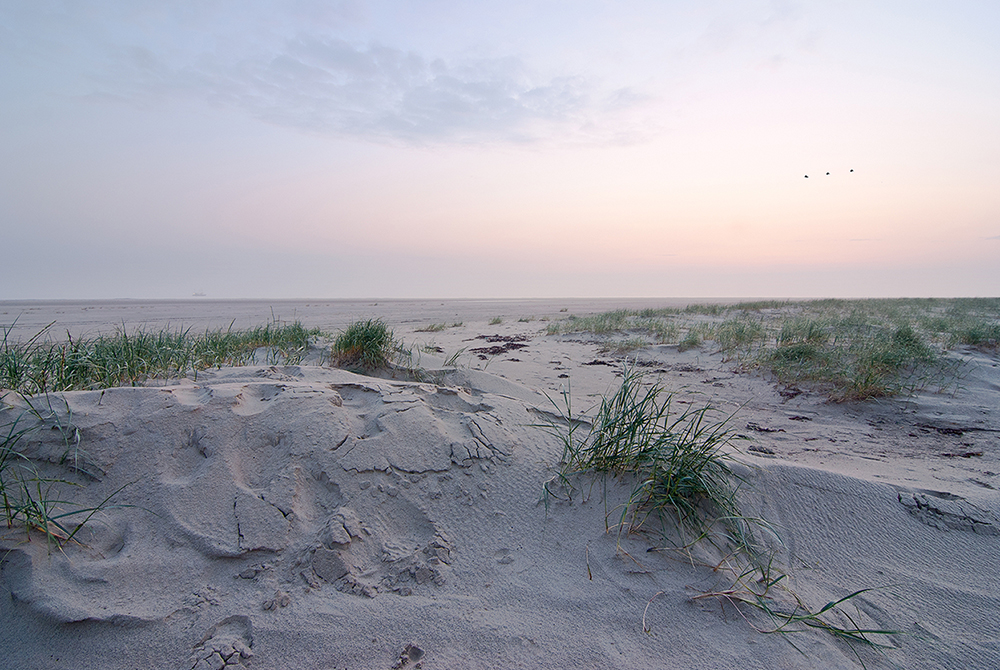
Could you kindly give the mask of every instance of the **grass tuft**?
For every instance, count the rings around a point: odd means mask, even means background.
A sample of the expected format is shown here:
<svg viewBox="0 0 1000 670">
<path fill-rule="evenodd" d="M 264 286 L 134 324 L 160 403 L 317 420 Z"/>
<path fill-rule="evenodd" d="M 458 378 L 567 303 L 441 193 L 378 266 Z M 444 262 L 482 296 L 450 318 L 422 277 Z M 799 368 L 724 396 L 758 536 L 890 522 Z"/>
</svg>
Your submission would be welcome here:
<svg viewBox="0 0 1000 670">
<path fill-rule="evenodd" d="M 953 335 L 953 340 L 957 343 L 988 350 L 995 350 L 1000 348 L 1000 323 L 992 323 L 984 321 L 980 321 L 967 325 L 963 325 L 955 329 Z"/>
<path fill-rule="evenodd" d="M 624 340 L 614 341 L 607 342 L 601 346 L 600 351 L 603 353 L 608 353 L 621 356 L 649 346 L 649 342 L 643 338 L 639 337 L 635 337 Z"/>
<path fill-rule="evenodd" d="M 702 343 L 701 337 L 699 335 L 698 331 L 694 328 L 690 328 L 683 339 L 678 343 L 678 351 L 683 352 L 700 347 Z"/>
<path fill-rule="evenodd" d="M 585 434 L 586 422 L 573 416 L 568 387 L 563 393 L 565 411 L 550 397 L 559 417 L 539 426 L 559 438 L 564 448 L 558 474 L 544 486 L 543 499 L 573 495 L 572 473 L 587 472 L 633 482 L 632 489 L 613 528 L 619 533 L 652 532 L 651 520 L 666 541 L 671 527 L 694 534 L 694 541 L 680 543 L 684 551 L 704 540 L 725 553 L 725 558 L 712 568 L 730 578 L 731 587 L 700 594 L 694 598 L 717 598 L 732 603 L 755 629 L 763 633 L 789 634 L 818 629 L 844 641 L 879 650 L 883 645 L 876 636 L 893 635 L 895 631 L 859 627 L 842 608 L 869 589 L 857 591 L 814 610 L 786 585 L 787 575 L 774 566 L 773 554 L 759 538 L 759 531 L 776 536 L 767 520 L 743 515 L 737 495 L 743 480 L 730 468 L 731 458 L 724 448 L 736 437 L 728 427 L 731 417 L 715 420 L 711 406 L 672 411 L 672 396 L 658 383 L 646 384 L 642 375 L 626 364 L 619 389 L 609 397 L 602 398 L 600 407 Z M 746 605 L 763 613 L 770 623 L 769 627 L 756 626 L 738 606 Z M 644 612 L 643 631 L 649 631 Z M 857 650 L 851 647 L 860 662 L 865 665 Z M 907 341 L 906 332 L 898 337 Z"/>
<path fill-rule="evenodd" d="M 750 354 L 755 344 L 763 342 L 766 336 L 766 332 L 761 320 L 744 315 L 724 321 L 715 328 L 714 338 L 721 350 L 728 355 L 741 359 Z"/>
<path fill-rule="evenodd" d="M 355 322 L 337 336 L 331 350 L 331 358 L 335 365 L 342 367 L 359 367 L 366 370 L 374 370 L 387 367 L 397 354 L 399 347 L 393 333 L 381 319 L 370 319 L 368 320 Z"/>
<path fill-rule="evenodd" d="M 590 472 L 622 478 L 633 478 L 637 482 L 622 512 L 617 527 L 623 531 L 641 528 L 651 515 L 664 522 L 672 518 L 682 527 L 700 534 L 705 532 L 703 512 L 708 511 L 712 519 L 739 519 L 736 497 L 739 480 L 730 469 L 724 447 L 736 436 L 727 428 L 729 419 L 713 420 L 714 410 L 708 406 L 700 408 L 686 407 L 678 412 L 673 411 L 672 396 L 658 383 L 646 384 L 642 373 L 626 363 L 619 389 L 609 397 L 604 397 L 586 436 L 580 438 L 576 431 L 585 424 L 572 416 L 568 393 L 564 394 L 566 412 L 559 408 L 560 421 L 542 427 L 560 437 L 564 447 L 558 479 L 566 486 L 572 472 Z M 734 530 L 741 537 L 747 536 L 748 529 L 740 521 Z M 568 434 L 562 426 L 569 426 Z M 546 492 L 555 492 L 547 486 Z"/>
</svg>

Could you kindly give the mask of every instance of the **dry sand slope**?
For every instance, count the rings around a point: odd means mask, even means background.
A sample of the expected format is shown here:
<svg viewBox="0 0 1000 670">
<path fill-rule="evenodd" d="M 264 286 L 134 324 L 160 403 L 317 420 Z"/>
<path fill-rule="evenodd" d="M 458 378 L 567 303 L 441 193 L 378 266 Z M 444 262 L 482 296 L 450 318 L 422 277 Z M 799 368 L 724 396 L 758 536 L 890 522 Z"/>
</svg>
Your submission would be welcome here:
<svg viewBox="0 0 1000 670">
<path fill-rule="evenodd" d="M 66 449 L 58 431 L 42 431 L 26 446 L 48 472 L 82 484 L 62 495 L 92 505 L 124 486 L 113 502 L 134 507 L 105 510 L 74 541 L 57 551 L 13 528 L 3 535 L 0 638 L 7 668 L 198 668 L 240 664 L 258 668 L 858 668 L 1000 668 L 1000 516 L 997 437 L 1000 388 L 995 358 L 983 357 L 959 394 L 836 406 L 808 393 L 788 399 L 760 377 L 737 374 L 717 355 L 657 347 L 642 353 L 667 386 L 727 409 L 742 406 L 732 425 L 752 440 L 735 443 L 747 471 L 746 507 L 773 521 L 785 544 L 780 559 L 796 592 L 813 608 L 871 586 L 845 610 L 862 627 L 898 630 L 883 653 L 857 649 L 818 630 L 783 637 L 754 632 L 769 623 L 758 613 L 691 596 L 727 585 L 725 576 L 676 551 L 649 552 L 649 538 L 605 533 L 606 512 L 621 503 L 628 488 L 579 478 L 573 501 L 538 504 L 562 450 L 558 440 L 535 427 L 555 410 L 546 397 L 570 376 L 579 408 L 614 382 L 614 360 L 597 357 L 595 344 L 534 335 L 527 346 L 476 371 L 477 360 L 422 383 L 368 377 L 313 365 L 222 369 L 167 386 L 68 393 L 52 407 L 80 431 L 82 453 L 75 469 L 58 462 Z M 448 352 L 489 327 L 484 323 L 435 336 Z M 698 550 L 692 558 L 710 560 L 711 552 Z"/>
</svg>

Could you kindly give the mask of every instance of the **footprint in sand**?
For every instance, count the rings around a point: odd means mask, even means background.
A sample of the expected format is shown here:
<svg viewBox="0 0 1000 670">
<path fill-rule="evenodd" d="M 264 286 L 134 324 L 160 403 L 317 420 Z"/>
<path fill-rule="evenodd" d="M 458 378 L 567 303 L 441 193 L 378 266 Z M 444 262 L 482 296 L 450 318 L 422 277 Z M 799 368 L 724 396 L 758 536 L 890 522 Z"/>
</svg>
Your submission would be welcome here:
<svg viewBox="0 0 1000 670">
<path fill-rule="evenodd" d="M 248 616 L 236 615 L 227 618 L 210 628 L 202 639 L 193 649 L 190 666 L 192 670 L 218 670 L 225 667 L 239 667 L 247 665 L 253 656 L 252 648 L 253 644 L 252 626 Z"/>
<path fill-rule="evenodd" d="M 414 667 L 421 667 L 420 661 L 424 658 L 425 654 L 424 650 L 415 644 L 409 643 L 404 649 L 392 667 L 394 670 L 405 667 L 412 662 L 418 664 Z"/>
<path fill-rule="evenodd" d="M 197 386 L 173 388 L 168 391 L 177 401 L 181 405 L 192 407 L 207 405 L 213 396 L 213 391 L 209 388 Z"/>
<path fill-rule="evenodd" d="M 206 440 L 207 434 L 207 429 L 198 425 L 185 429 L 183 441 L 179 441 L 169 454 L 165 454 L 166 464 L 166 479 L 181 482 L 188 482 L 198 475 L 207 464 L 212 453 L 209 440 Z"/>
<path fill-rule="evenodd" d="M 235 414 L 243 416 L 252 416 L 263 412 L 270 406 L 270 402 L 279 396 L 286 387 L 282 384 L 270 384 L 263 383 L 245 385 L 242 390 L 236 397 L 232 410 Z"/>
</svg>

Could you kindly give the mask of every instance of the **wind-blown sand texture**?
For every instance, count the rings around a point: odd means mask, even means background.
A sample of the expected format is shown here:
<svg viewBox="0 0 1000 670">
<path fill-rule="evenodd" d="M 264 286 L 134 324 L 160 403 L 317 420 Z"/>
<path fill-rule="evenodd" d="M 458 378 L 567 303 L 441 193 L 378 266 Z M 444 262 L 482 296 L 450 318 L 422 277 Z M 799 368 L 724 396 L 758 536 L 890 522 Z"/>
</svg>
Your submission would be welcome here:
<svg viewBox="0 0 1000 670">
<path fill-rule="evenodd" d="M 384 316 L 406 342 L 432 343 L 446 353 L 423 355 L 424 381 L 369 377 L 319 365 L 315 357 L 300 365 L 232 367 L 141 387 L 64 393 L 51 401 L 54 409 L 80 431 L 80 460 L 59 464 L 65 447 L 57 430 L 35 433 L 25 449 L 45 471 L 81 484 L 61 491 L 62 498 L 92 506 L 125 485 L 109 508 L 59 550 L 16 527 L 3 532 L 0 643 L 6 668 L 219 668 L 224 664 L 260 668 L 858 668 L 1000 668 L 1000 364 L 996 356 L 967 349 L 967 372 L 958 391 L 860 403 L 831 403 L 817 393 L 786 394 L 760 375 L 740 373 L 710 347 L 679 353 L 676 346 L 653 346 L 632 354 L 682 400 L 736 412 L 732 426 L 749 439 L 732 445 L 748 476 L 745 504 L 774 523 L 785 545 L 778 557 L 794 589 L 812 609 L 871 586 L 843 609 L 862 627 L 894 630 L 883 653 L 856 647 L 817 630 L 786 638 L 754 631 L 770 622 L 758 612 L 692 596 L 728 585 L 725 575 L 710 568 L 711 551 L 651 551 L 651 538 L 605 531 L 628 492 L 627 484 L 579 476 L 574 499 L 540 504 L 543 483 L 553 476 L 562 449 L 557 439 L 534 426 L 554 416 L 553 400 L 570 379 L 575 408 L 586 410 L 613 387 L 621 364 L 589 337 L 544 336 L 537 322 L 517 322 L 518 316 L 559 316 L 563 303 L 500 304 L 453 301 L 428 316 L 420 302 L 381 315 L 373 304 L 296 316 L 308 325 L 332 329 L 357 317 Z M 93 311 L 41 303 L 33 319 L 83 331 L 144 322 L 136 304 L 102 321 L 83 324 L 73 317 Z M 483 360 L 467 352 L 454 370 L 440 367 L 447 353 L 486 345 L 477 335 L 524 335 L 523 347 Z M 165 306 L 170 324 L 192 324 L 189 302 Z M 224 328 L 247 304 L 212 305 Z M 423 325 L 444 320 L 463 323 L 436 333 L 414 332 Z M 6 423 L 22 402 L 7 395 Z"/>
</svg>

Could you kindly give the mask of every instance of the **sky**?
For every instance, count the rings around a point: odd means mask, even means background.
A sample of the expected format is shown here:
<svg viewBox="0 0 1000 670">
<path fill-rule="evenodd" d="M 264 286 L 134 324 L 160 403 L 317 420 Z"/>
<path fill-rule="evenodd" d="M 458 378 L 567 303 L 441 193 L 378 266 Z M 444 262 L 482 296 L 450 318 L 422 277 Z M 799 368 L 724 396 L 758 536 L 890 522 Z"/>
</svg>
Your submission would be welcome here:
<svg viewBox="0 0 1000 670">
<path fill-rule="evenodd" d="M 268 298 L 797 297 L 1000 296 L 1000 2 L 955 0 L 691 1 L 651 0 L 412 1 L 122 0 L 2 0 L 0 9 L 0 300 L 130 298 Z"/>
</svg>

